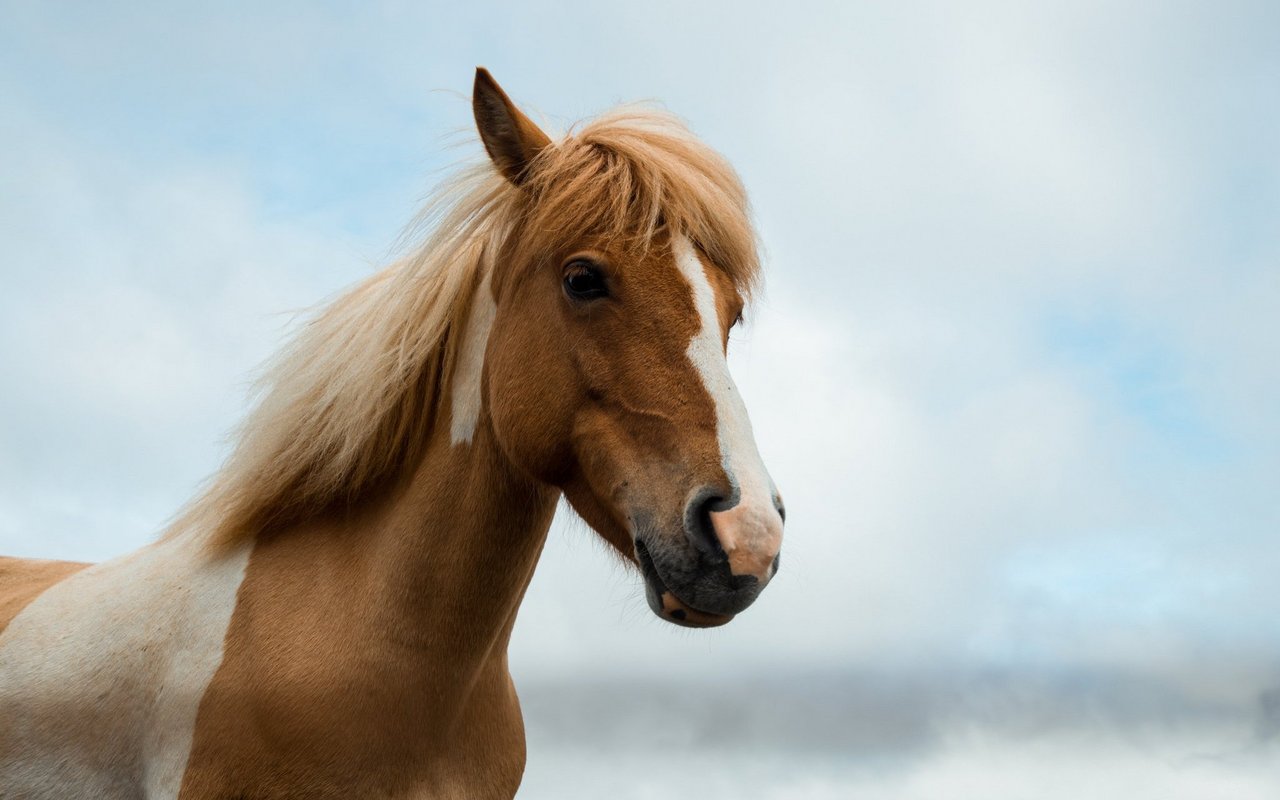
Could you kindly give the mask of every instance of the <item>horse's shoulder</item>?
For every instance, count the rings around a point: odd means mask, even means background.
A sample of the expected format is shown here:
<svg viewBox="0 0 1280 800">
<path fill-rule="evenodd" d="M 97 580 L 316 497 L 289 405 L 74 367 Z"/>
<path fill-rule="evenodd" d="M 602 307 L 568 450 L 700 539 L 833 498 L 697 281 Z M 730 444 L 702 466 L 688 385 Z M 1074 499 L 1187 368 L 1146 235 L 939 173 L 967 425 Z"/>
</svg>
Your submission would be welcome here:
<svg viewBox="0 0 1280 800">
<path fill-rule="evenodd" d="M 19 558 L 0 556 L 0 633 L 4 630 L 12 619 L 47 588 L 91 565 L 83 562 Z"/>
</svg>

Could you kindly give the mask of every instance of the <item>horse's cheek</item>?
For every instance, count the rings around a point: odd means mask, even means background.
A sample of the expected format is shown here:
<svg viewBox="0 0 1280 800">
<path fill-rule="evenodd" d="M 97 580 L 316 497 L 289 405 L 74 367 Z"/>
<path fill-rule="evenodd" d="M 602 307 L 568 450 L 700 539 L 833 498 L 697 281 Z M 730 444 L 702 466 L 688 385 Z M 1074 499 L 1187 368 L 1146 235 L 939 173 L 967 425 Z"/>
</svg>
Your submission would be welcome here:
<svg viewBox="0 0 1280 800">
<path fill-rule="evenodd" d="M 532 476 L 544 482 L 559 485 L 567 478 L 573 462 L 571 441 L 573 421 L 582 396 L 578 378 L 569 362 L 552 342 L 537 341 L 537 333 L 495 330 L 495 336 L 507 339 L 500 348 L 491 348 L 492 357 L 489 367 L 489 402 L 495 435 L 507 456 Z"/>
</svg>

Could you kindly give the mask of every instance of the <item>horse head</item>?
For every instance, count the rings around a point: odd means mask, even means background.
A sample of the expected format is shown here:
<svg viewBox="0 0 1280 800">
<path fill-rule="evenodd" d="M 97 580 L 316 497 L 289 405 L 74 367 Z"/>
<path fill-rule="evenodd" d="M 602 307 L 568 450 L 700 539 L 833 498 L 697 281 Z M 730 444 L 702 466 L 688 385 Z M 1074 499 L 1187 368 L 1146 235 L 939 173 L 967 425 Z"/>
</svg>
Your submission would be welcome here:
<svg viewBox="0 0 1280 800">
<path fill-rule="evenodd" d="M 606 118 L 556 142 L 517 108 L 483 68 L 477 72 L 473 101 L 478 131 L 493 164 L 514 188 L 512 226 L 496 245 L 489 285 L 483 392 L 501 450 L 527 473 L 562 490 L 571 507 L 612 546 L 641 567 L 651 608 L 663 619 L 696 628 L 723 624 L 751 604 L 778 570 L 784 506 L 757 450 L 747 412 L 726 364 L 730 329 L 740 321 L 759 267 L 744 191 L 730 167 L 703 144 L 671 129 L 618 124 Z"/>
</svg>

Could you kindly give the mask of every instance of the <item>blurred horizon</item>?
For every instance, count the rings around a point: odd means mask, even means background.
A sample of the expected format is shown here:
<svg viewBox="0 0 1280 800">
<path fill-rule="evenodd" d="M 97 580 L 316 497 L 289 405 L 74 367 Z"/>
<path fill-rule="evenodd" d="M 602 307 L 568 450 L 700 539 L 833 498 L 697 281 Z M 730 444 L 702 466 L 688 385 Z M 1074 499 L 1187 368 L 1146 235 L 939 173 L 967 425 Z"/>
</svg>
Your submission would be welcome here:
<svg viewBox="0 0 1280 800">
<path fill-rule="evenodd" d="M 676 682 L 661 678 L 517 681 L 528 727 L 530 765 L 521 797 L 563 797 L 566 774 L 574 774 L 575 796 L 658 797 L 662 796 L 735 797 L 749 784 L 763 797 L 1040 797 L 1263 798 L 1273 796 L 1280 772 L 1280 685 L 1248 702 L 1238 693 L 1154 684 L 1140 676 L 1101 672 L 988 672 L 963 674 L 939 669 L 903 673 L 880 670 L 754 676 L 727 686 L 709 676 Z M 641 768 L 626 773 L 634 782 L 619 782 L 619 763 Z"/>
<path fill-rule="evenodd" d="M 557 11 L 500 5 L 111 3 L 77 7 L 0 1 L 0 233 L 6 290 L 0 294 L 0 554 L 101 561 L 143 546 L 217 468 L 247 404 L 247 382 L 296 325 L 296 312 L 326 302 L 388 260 L 426 193 L 454 164 L 479 157 L 467 99 L 475 65 L 487 66 L 515 101 L 554 132 L 621 102 L 650 100 L 674 111 L 739 170 L 752 198 L 765 254 L 767 290 L 731 343 L 731 368 L 747 402 L 763 457 L 789 506 L 781 574 L 753 607 L 723 629 L 690 633 L 653 618 L 636 577 L 564 508 L 558 515 L 511 642 L 511 668 L 524 702 L 531 754 L 522 798 L 555 796 L 572 770 L 588 796 L 738 796 L 748 787 L 765 797 L 1274 797 L 1280 788 L 1280 580 L 1280 321 L 1280 5 L 1265 3 L 837 3 L 563 4 Z"/>
</svg>

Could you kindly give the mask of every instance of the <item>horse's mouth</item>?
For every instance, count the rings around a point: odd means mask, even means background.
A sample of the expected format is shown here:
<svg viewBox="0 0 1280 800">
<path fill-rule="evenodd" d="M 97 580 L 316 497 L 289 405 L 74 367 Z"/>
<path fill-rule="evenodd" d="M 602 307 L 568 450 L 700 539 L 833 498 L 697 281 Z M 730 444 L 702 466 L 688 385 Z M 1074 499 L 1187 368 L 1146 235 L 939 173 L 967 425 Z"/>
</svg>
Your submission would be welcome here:
<svg viewBox="0 0 1280 800">
<path fill-rule="evenodd" d="M 645 581 L 647 602 L 655 614 L 666 621 L 685 627 L 704 628 L 724 625 L 733 619 L 734 615 L 708 612 L 697 609 L 680 599 L 667 586 L 659 574 L 648 548 L 643 541 L 637 539 L 635 543 L 636 555 Z"/>
</svg>

